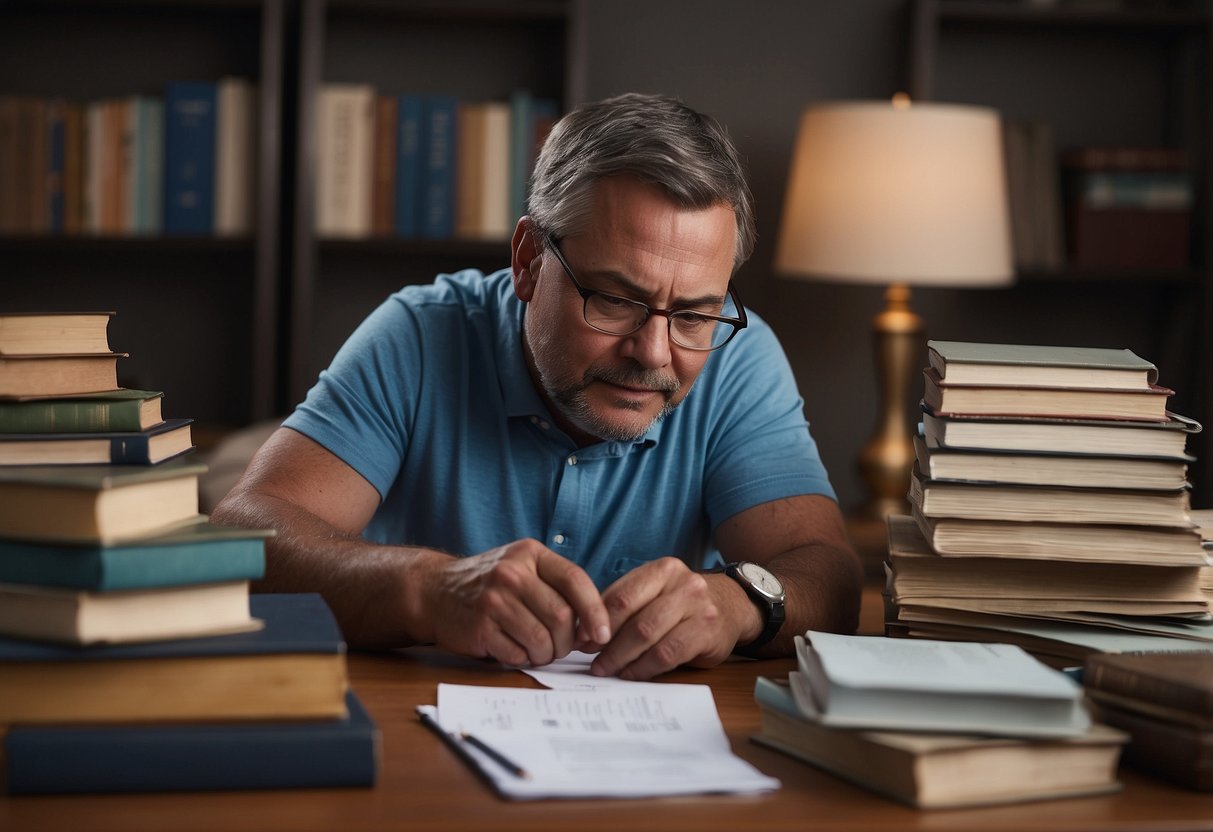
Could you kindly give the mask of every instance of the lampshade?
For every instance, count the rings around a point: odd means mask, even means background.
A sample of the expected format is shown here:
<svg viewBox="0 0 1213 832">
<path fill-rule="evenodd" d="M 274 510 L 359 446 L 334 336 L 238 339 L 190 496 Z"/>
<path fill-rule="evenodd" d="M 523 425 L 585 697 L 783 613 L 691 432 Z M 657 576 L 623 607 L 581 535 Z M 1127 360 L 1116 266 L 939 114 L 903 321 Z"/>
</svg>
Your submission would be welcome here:
<svg viewBox="0 0 1213 832">
<path fill-rule="evenodd" d="M 846 282 L 943 286 L 995 286 L 1014 281 L 1008 205 L 999 117 L 994 110 L 972 106 L 894 102 L 839 102 L 812 106 L 802 114 L 790 174 L 775 261 L 776 270 L 787 275 Z"/>
</svg>

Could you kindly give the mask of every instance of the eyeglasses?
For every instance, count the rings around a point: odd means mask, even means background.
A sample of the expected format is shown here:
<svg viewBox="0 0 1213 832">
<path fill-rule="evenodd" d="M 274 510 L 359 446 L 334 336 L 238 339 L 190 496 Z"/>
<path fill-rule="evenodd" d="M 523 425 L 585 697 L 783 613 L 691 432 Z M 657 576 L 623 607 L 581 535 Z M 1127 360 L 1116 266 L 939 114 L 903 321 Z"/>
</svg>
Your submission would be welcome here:
<svg viewBox="0 0 1213 832">
<path fill-rule="evenodd" d="M 728 343 L 748 322 L 747 314 L 731 281 L 721 312 L 731 312 L 735 314 L 714 315 L 687 309 L 658 309 L 639 301 L 584 288 L 577 279 L 554 238 L 548 235 L 547 242 L 568 277 L 583 300 L 583 317 L 589 326 L 604 333 L 622 336 L 638 331 L 654 314 L 667 317 L 670 341 L 684 348 L 701 351 L 716 350 Z"/>
</svg>

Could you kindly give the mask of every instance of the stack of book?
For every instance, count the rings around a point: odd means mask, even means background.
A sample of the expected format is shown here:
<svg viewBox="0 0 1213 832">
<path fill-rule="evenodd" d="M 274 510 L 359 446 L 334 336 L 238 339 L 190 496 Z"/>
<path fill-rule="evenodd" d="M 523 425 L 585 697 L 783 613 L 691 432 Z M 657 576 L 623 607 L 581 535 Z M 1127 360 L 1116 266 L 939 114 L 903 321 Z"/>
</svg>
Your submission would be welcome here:
<svg viewBox="0 0 1213 832">
<path fill-rule="evenodd" d="M 1015 646 L 959 644 L 936 641 L 906 641 L 810 632 L 796 640 L 798 666 L 785 683 L 759 676 L 754 692 L 761 712 L 761 728 L 754 741 L 808 762 L 886 796 L 918 808 L 947 808 L 1098 794 L 1118 789 L 1115 772 L 1125 734 L 1091 721 L 1082 703 L 1082 690 L 1072 679 L 1043 665 Z"/>
<path fill-rule="evenodd" d="M 181 458 L 189 449 L 188 420 L 182 420 L 186 447 L 148 456 L 164 420 L 157 422 L 159 395 L 116 390 L 106 330 L 110 315 L 0 316 L 0 388 L 21 391 L 0 399 L 0 422 L 38 433 L 0 434 L 0 447 L 47 446 L 43 452 L 11 452 L 0 467 L 0 707 L 7 786 L 12 793 L 265 787 L 369 784 L 374 778 L 377 739 L 373 725 L 347 688 L 343 642 L 334 620 L 319 596 L 249 596 L 250 581 L 264 575 L 266 531 L 216 526 L 198 513 L 198 477 L 206 468 Z M 59 450 L 99 442 L 100 461 Z M 122 417 L 137 431 L 107 432 Z M 41 373 L 29 371 L 24 363 L 44 361 L 50 366 Z M 142 455 L 128 455 L 121 449 L 142 447 Z M 109 362 L 99 377 L 93 361 Z"/>
<path fill-rule="evenodd" d="M 1165 410 L 1170 390 L 1156 385 L 1157 368 L 1127 350 L 931 341 L 922 422 L 909 497 L 914 516 L 889 517 L 889 634 L 917 637 L 1012 642 L 1059 666 L 1076 663 L 1092 653 L 1146 650 L 1213 649 L 1213 629 L 1201 574 L 1208 560 L 1189 508 L 1185 440 L 1199 425 Z"/>
</svg>

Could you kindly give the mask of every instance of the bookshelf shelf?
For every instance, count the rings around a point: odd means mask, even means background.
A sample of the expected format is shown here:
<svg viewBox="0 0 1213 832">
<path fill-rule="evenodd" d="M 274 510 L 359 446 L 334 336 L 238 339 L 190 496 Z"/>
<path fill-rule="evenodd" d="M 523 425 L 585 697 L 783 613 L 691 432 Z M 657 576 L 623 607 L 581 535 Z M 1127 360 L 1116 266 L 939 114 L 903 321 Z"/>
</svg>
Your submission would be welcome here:
<svg viewBox="0 0 1213 832">
<path fill-rule="evenodd" d="M 1156 30 L 1197 31 L 1211 24 L 1209 12 L 1197 4 L 1186 4 L 1172 8 L 1163 8 L 1115 3 L 1072 3 L 1034 4 L 1012 0 L 993 2 L 986 0 L 940 0 L 937 5 L 939 21 L 943 24 L 1023 25 L 1035 28 L 1101 28 L 1126 31 L 1146 28 Z"/>
</svg>

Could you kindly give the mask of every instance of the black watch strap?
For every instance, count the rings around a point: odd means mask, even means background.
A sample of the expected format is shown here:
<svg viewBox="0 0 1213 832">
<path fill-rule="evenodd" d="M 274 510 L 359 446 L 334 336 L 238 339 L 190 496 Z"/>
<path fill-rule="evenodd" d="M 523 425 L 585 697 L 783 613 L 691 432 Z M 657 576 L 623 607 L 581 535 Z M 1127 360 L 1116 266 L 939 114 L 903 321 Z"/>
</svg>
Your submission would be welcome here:
<svg viewBox="0 0 1213 832">
<path fill-rule="evenodd" d="M 739 571 L 740 563 L 728 563 L 723 568 L 724 573 L 739 583 L 763 615 L 764 625 L 759 635 L 748 644 L 735 646 L 733 653 L 749 657 L 755 657 L 760 649 L 774 639 L 781 629 L 786 617 L 785 604 L 783 600 L 774 601 L 757 591 Z"/>
</svg>

